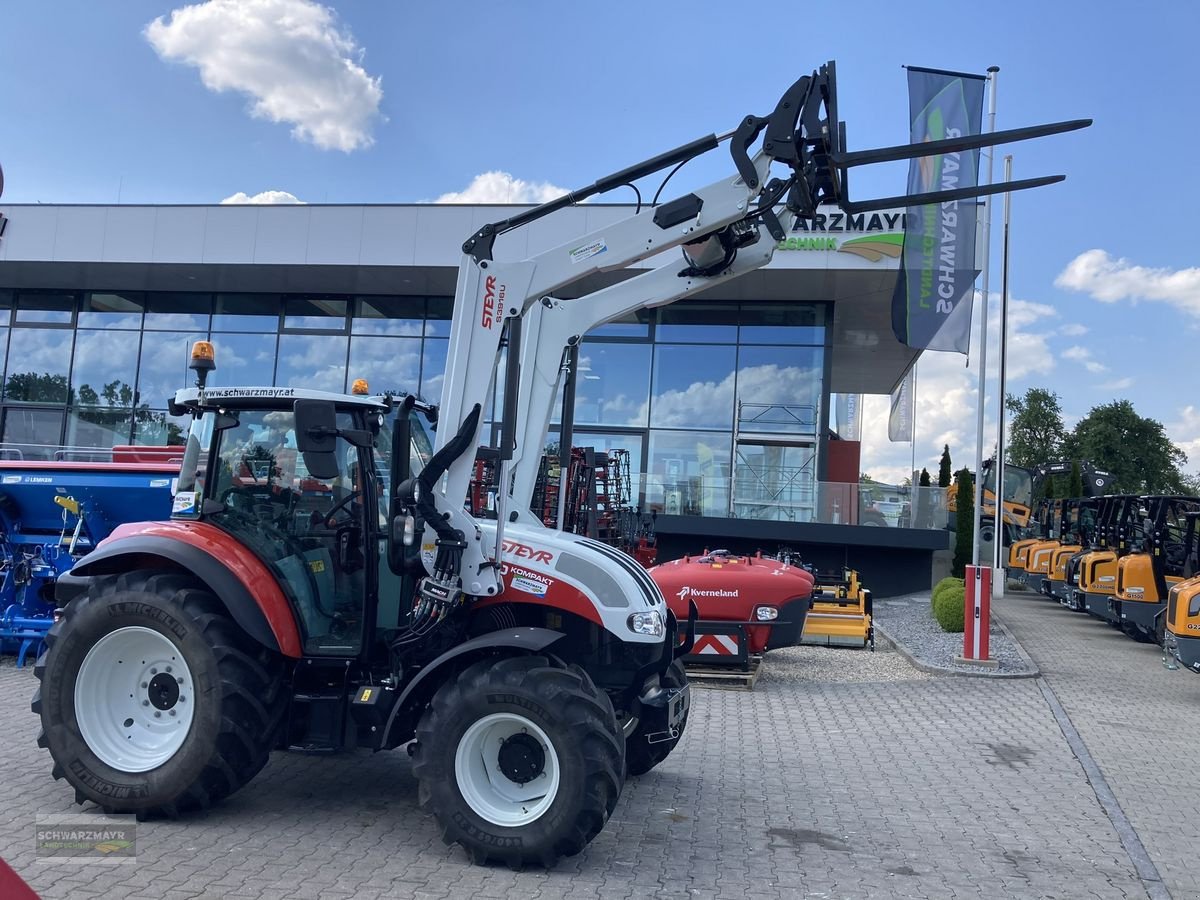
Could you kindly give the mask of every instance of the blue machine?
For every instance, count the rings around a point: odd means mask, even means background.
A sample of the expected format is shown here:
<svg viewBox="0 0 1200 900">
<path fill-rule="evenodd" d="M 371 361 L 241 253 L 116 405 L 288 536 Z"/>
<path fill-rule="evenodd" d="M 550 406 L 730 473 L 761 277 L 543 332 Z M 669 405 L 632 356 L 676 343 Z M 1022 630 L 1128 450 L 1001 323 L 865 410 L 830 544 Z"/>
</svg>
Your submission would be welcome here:
<svg viewBox="0 0 1200 900">
<path fill-rule="evenodd" d="M 40 652 L 41 643 L 53 622 L 55 609 L 54 582 L 122 523 L 169 519 L 178 466 L 156 463 L 0 462 L 0 611 L 0 652 L 17 653 L 17 666 L 22 666 L 29 651 Z"/>
</svg>

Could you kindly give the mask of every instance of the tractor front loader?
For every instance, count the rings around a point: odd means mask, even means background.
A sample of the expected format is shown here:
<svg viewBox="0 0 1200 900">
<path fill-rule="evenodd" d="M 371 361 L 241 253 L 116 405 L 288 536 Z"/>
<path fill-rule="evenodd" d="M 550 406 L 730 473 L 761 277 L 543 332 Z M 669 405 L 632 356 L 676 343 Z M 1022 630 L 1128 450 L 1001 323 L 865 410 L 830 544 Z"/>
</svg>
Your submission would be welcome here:
<svg viewBox="0 0 1200 900">
<path fill-rule="evenodd" d="M 730 133 L 703 137 L 479 230 L 463 243 L 442 399 L 436 409 L 404 397 L 329 394 L 291 387 L 206 388 L 215 348 L 200 341 L 193 347 L 197 386 L 177 392 L 169 407 L 192 421 L 171 520 L 124 525 L 57 583 L 60 612 L 37 666 L 40 688 L 33 702 L 56 776 L 70 783 L 77 798 L 116 812 L 175 815 L 220 801 L 249 782 L 277 748 L 312 752 L 409 747 L 422 804 L 475 861 L 548 866 L 583 849 L 609 821 L 626 780 L 662 762 L 682 738 L 691 692 L 679 658 L 691 649 L 695 606 L 684 629 L 643 567 L 613 547 L 549 527 L 529 509 L 565 357 L 589 330 L 638 309 L 671 303 L 765 266 L 796 220 L 813 220 L 824 203 L 854 214 L 908 203 L 934 204 L 1053 183 L 1059 176 L 856 203 L 846 194 L 846 172 L 853 166 L 956 152 L 1084 127 L 1087 120 L 849 154 L 838 117 L 833 63 L 795 81 L 768 116 L 747 116 Z M 726 143 L 736 171 L 706 186 L 520 260 L 505 235 L 583 200 L 676 166 Z M 492 385 L 503 377 L 495 519 L 477 518 L 465 507 Z M 624 271 L 629 278 L 576 297 L 598 273 Z"/>
</svg>

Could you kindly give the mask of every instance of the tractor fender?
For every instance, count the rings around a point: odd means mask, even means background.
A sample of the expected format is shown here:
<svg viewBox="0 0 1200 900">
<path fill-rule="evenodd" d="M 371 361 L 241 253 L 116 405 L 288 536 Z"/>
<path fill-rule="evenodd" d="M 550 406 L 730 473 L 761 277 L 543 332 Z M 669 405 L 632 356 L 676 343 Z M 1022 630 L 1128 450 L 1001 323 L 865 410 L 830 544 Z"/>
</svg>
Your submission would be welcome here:
<svg viewBox="0 0 1200 900">
<path fill-rule="evenodd" d="M 238 626 L 264 647 L 292 658 L 299 658 L 302 654 L 300 636 L 290 606 L 278 587 L 276 579 L 259 560 L 230 556 L 220 559 L 205 550 L 176 537 L 157 534 L 136 534 L 128 537 L 115 536 L 106 541 L 59 579 L 56 588 L 56 599 L 60 606 L 86 590 L 89 577 L 141 568 L 166 567 L 183 569 L 208 586 L 225 607 Z M 247 578 L 252 574 L 258 575 L 247 584 Z M 246 572 L 255 568 L 261 569 L 260 573 Z M 248 584 L 255 584 L 253 592 Z"/>
<path fill-rule="evenodd" d="M 519 627 L 491 632 L 464 642 L 439 656 L 422 668 L 401 693 L 394 704 L 385 726 L 381 747 L 395 747 L 411 738 L 420 712 L 445 680 L 447 674 L 459 671 L 467 664 L 489 655 L 500 655 L 506 651 L 530 655 L 540 653 L 565 636 L 561 632 L 535 627 Z"/>
</svg>

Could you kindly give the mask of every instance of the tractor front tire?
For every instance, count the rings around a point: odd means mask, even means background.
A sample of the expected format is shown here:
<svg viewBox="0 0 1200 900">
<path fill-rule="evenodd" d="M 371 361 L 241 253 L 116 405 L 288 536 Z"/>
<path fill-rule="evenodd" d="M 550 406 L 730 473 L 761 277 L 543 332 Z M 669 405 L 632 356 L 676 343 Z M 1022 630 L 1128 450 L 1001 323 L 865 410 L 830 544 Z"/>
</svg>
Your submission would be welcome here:
<svg viewBox="0 0 1200 900">
<path fill-rule="evenodd" d="M 236 626 L 215 596 L 191 578 L 174 572 L 137 571 L 116 576 L 92 578 L 87 594 L 71 602 L 46 636 L 46 648 L 34 671 L 41 683 L 31 705 L 43 722 L 37 745 L 51 751 L 54 778 L 67 778 L 79 804 L 90 800 L 111 812 L 136 814 L 140 818 L 169 816 L 210 806 L 242 787 L 265 766 L 287 707 L 283 686 L 283 659 L 255 642 Z"/>
<path fill-rule="evenodd" d="M 648 743 L 645 724 L 641 722 L 627 740 L 626 755 L 629 775 L 639 776 L 648 772 L 664 760 L 675 749 L 682 737 L 687 720 L 687 714 L 685 713 L 676 737 L 654 743 Z M 688 683 L 685 669 L 682 662 L 676 658 L 664 674 L 662 681 L 664 687 L 674 689 L 682 688 Z"/>
<path fill-rule="evenodd" d="M 530 865 L 552 867 L 559 858 L 577 854 L 600 832 L 614 810 L 623 785 L 624 747 L 610 700 L 578 665 L 565 668 L 537 655 L 486 659 L 471 665 L 439 688 L 417 726 L 413 773 L 418 780 L 421 807 L 437 817 L 446 843 L 459 843 L 478 865 L 496 861 L 517 869 Z"/>
</svg>

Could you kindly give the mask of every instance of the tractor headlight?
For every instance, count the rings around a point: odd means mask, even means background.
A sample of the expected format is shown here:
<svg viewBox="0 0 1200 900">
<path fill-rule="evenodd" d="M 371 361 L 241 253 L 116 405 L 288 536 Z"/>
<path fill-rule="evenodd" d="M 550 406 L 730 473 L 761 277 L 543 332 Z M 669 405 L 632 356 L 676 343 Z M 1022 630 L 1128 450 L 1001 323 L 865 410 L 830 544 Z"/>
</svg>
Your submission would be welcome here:
<svg viewBox="0 0 1200 900">
<path fill-rule="evenodd" d="M 631 631 L 637 634 L 657 637 L 661 637 L 665 631 L 662 615 L 656 610 L 645 612 L 633 613 L 626 622 Z"/>
<path fill-rule="evenodd" d="M 766 606 L 760 606 L 755 608 L 754 613 L 754 618 L 759 622 L 773 621 L 779 617 L 779 611 L 776 607 Z"/>
<path fill-rule="evenodd" d="M 412 514 L 407 514 L 404 520 L 403 535 L 402 539 L 404 546 L 409 547 L 414 545 L 416 538 L 416 517 Z"/>
</svg>

